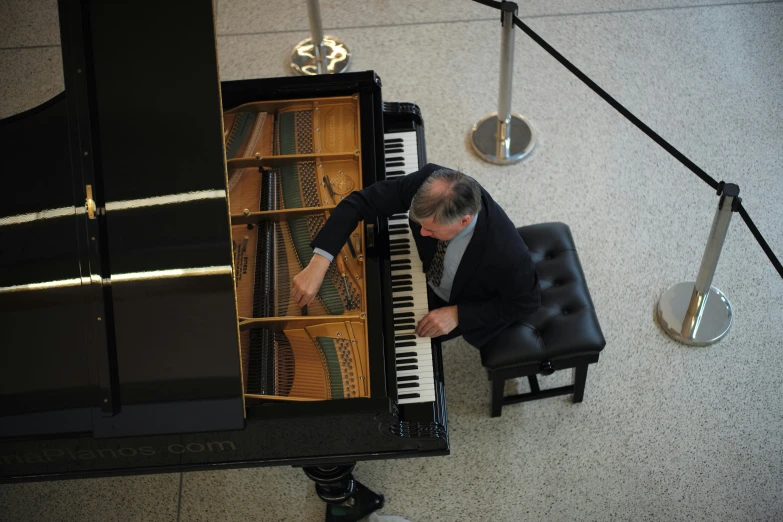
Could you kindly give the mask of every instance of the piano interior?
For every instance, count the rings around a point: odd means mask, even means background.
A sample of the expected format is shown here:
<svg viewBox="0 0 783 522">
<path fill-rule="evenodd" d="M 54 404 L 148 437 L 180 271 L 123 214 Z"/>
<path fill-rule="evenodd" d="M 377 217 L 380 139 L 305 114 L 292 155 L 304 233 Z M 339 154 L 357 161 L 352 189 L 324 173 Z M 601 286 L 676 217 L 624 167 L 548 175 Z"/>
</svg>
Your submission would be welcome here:
<svg viewBox="0 0 783 522">
<path fill-rule="evenodd" d="M 224 122 L 237 303 L 245 396 L 249 399 L 305 401 L 369 397 L 369 379 L 363 255 L 363 234 L 358 226 L 331 265 L 315 300 L 303 310 L 291 299 L 291 281 L 309 263 L 314 253 L 309 244 L 323 226 L 331 210 L 347 195 L 362 188 L 359 109 L 359 95 L 350 96 L 252 102 L 224 112 Z"/>
</svg>

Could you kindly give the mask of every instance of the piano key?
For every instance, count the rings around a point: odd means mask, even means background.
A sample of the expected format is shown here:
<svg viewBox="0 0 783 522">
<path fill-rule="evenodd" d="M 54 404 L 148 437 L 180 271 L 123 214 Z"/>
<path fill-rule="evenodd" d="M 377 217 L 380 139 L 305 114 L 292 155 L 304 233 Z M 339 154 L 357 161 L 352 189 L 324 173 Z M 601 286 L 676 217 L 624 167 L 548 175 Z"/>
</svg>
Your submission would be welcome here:
<svg viewBox="0 0 783 522">
<path fill-rule="evenodd" d="M 435 383 L 433 378 L 429 377 L 426 382 L 421 380 L 406 381 L 402 381 L 399 383 L 417 383 L 419 384 L 418 388 L 422 390 L 428 390 L 433 391 L 435 387 Z M 398 382 L 394 384 L 399 384 Z"/>
<path fill-rule="evenodd" d="M 423 382 L 419 380 L 415 380 L 413 381 L 404 381 L 398 384 L 398 386 L 405 385 L 405 388 L 408 388 L 408 391 L 429 391 L 434 389 L 434 383 L 431 379 L 429 382 Z"/>
</svg>

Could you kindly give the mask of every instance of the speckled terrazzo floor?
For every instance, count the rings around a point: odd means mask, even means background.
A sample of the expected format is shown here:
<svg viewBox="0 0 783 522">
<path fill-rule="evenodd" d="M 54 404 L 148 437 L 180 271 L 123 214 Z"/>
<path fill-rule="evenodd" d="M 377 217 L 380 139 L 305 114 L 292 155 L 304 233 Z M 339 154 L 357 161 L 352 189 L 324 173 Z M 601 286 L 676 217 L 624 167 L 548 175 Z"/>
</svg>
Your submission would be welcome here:
<svg viewBox="0 0 783 522">
<path fill-rule="evenodd" d="M 321 1 L 325 28 L 353 46 L 353 70 L 375 69 L 384 80 L 384 100 L 418 102 L 425 118 L 429 160 L 470 172 L 492 193 L 518 225 L 557 220 L 571 225 L 607 343 L 600 363 L 589 371 L 585 402 L 576 406 L 563 397 L 505 408 L 502 419 L 489 419 L 489 385 L 476 351 L 457 339 L 444 348 L 452 453 L 450 457 L 361 463 L 355 476 L 387 497 L 383 513 L 399 514 L 414 522 L 472 520 L 510 521 L 643 520 L 783 521 L 783 284 L 740 219 L 735 215 L 714 282 L 735 306 L 735 322 L 727 338 L 710 348 L 687 348 L 668 339 L 653 323 L 652 310 L 661 292 L 670 284 L 695 278 L 717 200 L 711 190 L 617 114 L 522 34 L 518 32 L 513 109 L 529 118 L 540 138 L 532 156 L 519 165 L 498 168 L 481 162 L 466 148 L 466 132 L 475 121 L 496 108 L 499 36 L 496 12 L 468 1 Z M 535 0 L 520 6 L 521 18 L 631 110 L 715 178 L 740 184 L 745 206 L 778 255 L 783 255 L 783 159 L 783 3 L 694 0 L 612 0 L 576 2 Z M 0 520 L 29 521 L 45 520 L 322 521 L 323 506 L 300 469 L 270 468 L 0 486 Z M 55 2 L 7 0 L 0 2 L 0 118 L 37 105 L 63 89 Z M 308 33 L 304 2 L 217 0 L 219 49 L 222 79 L 282 76 L 287 51 Z M 571 376 L 556 374 L 543 382 L 558 386 Z"/>
</svg>

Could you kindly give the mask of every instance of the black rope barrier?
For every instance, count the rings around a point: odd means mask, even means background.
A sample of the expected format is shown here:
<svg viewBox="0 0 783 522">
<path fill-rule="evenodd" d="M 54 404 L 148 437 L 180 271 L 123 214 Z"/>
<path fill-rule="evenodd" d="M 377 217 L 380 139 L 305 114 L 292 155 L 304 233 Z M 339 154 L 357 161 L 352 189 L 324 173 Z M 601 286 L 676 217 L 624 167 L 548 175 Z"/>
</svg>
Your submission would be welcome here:
<svg viewBox="0 0 783 522">
<path fill-rule="evenodd" d="M 592 90 L 619 112 L 627 119 L 706 183 L 717 191 L 719 183 L 683 154 L 659 135 L 627 109 L 545 41 L 531 29 L 515 16 L 514 23 L 519 28 Z"/>
<path fill-rule="evenodd" d="M 497 9 L 502 9 L 502 2 L 498 1 L 488 0 L 473 0 L 474 2 L 490 7 Z"/>
<path fill-rule="evenodd" d="M 582 82 L 661 147 L 721 195 L 725 181 L 718 182 L 697 165 L 659 135 L 604 90 L 536 33 L 515 15 L 513 19 L 514 24 Z M 780 276 L 783 278 L 783 267 L 743 207 L 740 202 L 737 209 L 745 223 Z M 489 0 L 473 0 L 474 2 L 497 9 L 502 10 L 504 2 Z"/>
<path fill-rule="evenodd" d="M 781 277 L 783 279 L 783 266 L 779 260 L 777 259 L 772 250 L 753 222 L 741 202 L 737 210 L 750 231 Z"/>
</svg>

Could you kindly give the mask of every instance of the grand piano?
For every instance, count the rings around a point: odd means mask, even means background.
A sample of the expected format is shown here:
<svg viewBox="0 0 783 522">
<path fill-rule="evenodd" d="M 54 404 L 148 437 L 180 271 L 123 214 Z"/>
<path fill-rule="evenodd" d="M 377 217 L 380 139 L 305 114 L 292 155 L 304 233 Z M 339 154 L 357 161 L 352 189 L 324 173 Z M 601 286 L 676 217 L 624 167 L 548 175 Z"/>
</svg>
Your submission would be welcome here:
<svg viewBox="0 0 783 522">
<path fill-rule="evenodd" d="M 353 190 L 415 171 L 426 162 L 423 119 L 415 104 L 382 102 L 380 77 L 370 71 L 330 76 L 219 81 L 212 2 L 190 2 L 186 12 L 164 2 L 151 13 L 131 2 L 61 0 L 59 7 L 66 91 L 38 107 L 0 121 L 0 354 L 0 482 L 276 465 L 301 466 L 328 503 L 327 519 L 354 520 L 381 506 L 384 499 L 355 481 L 350 473 L 359 460 L 448 455 L 449 445 L 440 344 L 411 335 L 414 321 L 428 310 L 426 285 L 405 214 L 361 223 L 337 257 L 313 306 L 299 310 L 287 300 L 290 279 L 312 255 L 308 243 L 335 205 Z"/>
</svg>

